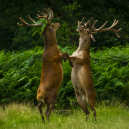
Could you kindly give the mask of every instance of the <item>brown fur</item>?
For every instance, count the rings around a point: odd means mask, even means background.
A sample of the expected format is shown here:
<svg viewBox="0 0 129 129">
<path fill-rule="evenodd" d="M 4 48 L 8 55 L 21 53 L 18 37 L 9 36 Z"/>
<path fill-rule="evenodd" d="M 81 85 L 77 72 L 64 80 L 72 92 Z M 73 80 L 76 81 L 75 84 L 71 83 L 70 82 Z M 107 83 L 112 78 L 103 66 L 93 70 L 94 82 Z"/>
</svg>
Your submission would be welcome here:
<svg viewBox="0 0 129 129">
<path fill-rule="evenodd" d="M 42 67 L 40 83 L 39 87 L 37 91 L 37 100 L 40 102 L 39 107 L 38 105 L 42 118 L 43 122 L 44 121 L 44 117 L 43 117 L 41 109 L 43 105 L 43 103 L 47 104 L 47 108 L 46 115 L 47 120 L 49 121 L 49 116 L 56 102 L 58 91 L 59 88 L 63 80 L 63 73 L 62 60 L 63 58 L 67 58 L 68 60 L 68 55 L 67 53 L 63 53 L 59 50 L 56 38 L 56 31 L 60 25 L 59 23 L 54 23 L 56 24 L 50 24 L 46 27 L 44 32 L 45 38 L 45 50 L 44 50 L 42 58 L 43 58 Z M 70 65 L 72 66 L 72 63 L 70 62 L 71 63 Z"/>
<path fill-rule="evenodd" d="M 89 114 L 89 109 L 88 111 L 87 105 L 89 105 L 93 113 L 96 122 L 96 112 L 94 107 L 96 99 L 96 93 L 93 84 L 91 71 L 90 66 L 90 52 L 89 54 L 90 48 L 90 46 L 91 38 L 94 42 L 95 40 L 93 34 L 98 32 L 113 31 L 119 39 L 119 37 L 118 32 L 122 29 L 116 30 L 115 31 L 114 26 L 116 26 L 118 22 L 118 20 L 114 20 L 113 25 L 112 23 L 111 27 L 103 29 L 104 26 L 106 25 L 107 21 L 98 29 L 94 29 L 96 28 L 94 27 L 97 21 L 97 19 L 91 27 L 91 19 L 93 19 L 93 17 L 86 23 L 84 23 L 84 17 L 80 23 L 78 20 L 78 26 L 77 30 L 79 33 L 80 37 L 79 41 L 79 45 L 78 49 L 74 52 L 70 58 L 72 60 L 74 67 L 72 68 L 71 77 L 72 82 L 74 87 L 77 100 L 80 106 L 85 113 L 86 114 L 86 118 L 88 118 Z M 89 28 L 87 28 L 88 22 L 89 24 Z"/>
<path fill-rule="evenodd" d="M 79 45 L 78 49 L 74 52 L 70 58 L 72 60 L 74 67 L 72 68 L 71 77 L 72 83 L 74 87 L 77 100 L 79 105 L 85 113 L 86 115 L 86 120 L 88 117 L 90 112 L 89 111 L 87 107 L 87 105 L 89 105 L 94 115 L 96 121 L 96 112 L 94 108 L 96 97 L 95 89 L 94 88 L 93 84 L 91 71 L 90 66 L 90 53 L 89 55 L 90 45 L 91 39 L 90 38 L 91 34 L 88 31 L 88 29 L 83 28 L 79 26 L 78 27 L 78 31 L 80 35 L 79 44 Z"/>
<path fill-rule="evenodd" d="M 43 122 L 45 122 L 44 117 L 42 113 L 42 108 L 45 103 L 47 106 L 46 114 L 46 118 L 49 122 L 49 116 L 56 102 L 58 91 L 59 88 L 63 80 L 63 74 L 62 59 L 68 59 L 70 65 L 73 67 L 73 65 L 67 53 L 63 53 L 59 50 L 56 37 L 56 31 L 60 26 L 60 24 L 58 23 L 51 24 L 50 22 L 53 16 L 53 11 L 50 9 L 43 9 L 47 12 L 47 16 L 46 14 L 39 11 L 38 12 L 43 16 L 38 15 L 37 19 L 38 18 L 46 18 L 47 20 L 47 25 L 43 32 L 41 36 L 45 36 L 45 49 L 43 53 L 42 60 L 42 68 L 41 75 L 40 84 L 37 91 L 37 100 L 39 101 L 39 105 L 38 106 L 42 119 Z M 44 24 L 42 23 L 37 23 L 29 16 L 28 15 L 29 19 L 35 24 L 29 24 L 26 22 L 21 18 L 20 19 L 20 20 L 22 24 L 17 23 L 19 27 L 26 26 L 31 26 L 29 27 L 40 26 Z"/>
</svg>

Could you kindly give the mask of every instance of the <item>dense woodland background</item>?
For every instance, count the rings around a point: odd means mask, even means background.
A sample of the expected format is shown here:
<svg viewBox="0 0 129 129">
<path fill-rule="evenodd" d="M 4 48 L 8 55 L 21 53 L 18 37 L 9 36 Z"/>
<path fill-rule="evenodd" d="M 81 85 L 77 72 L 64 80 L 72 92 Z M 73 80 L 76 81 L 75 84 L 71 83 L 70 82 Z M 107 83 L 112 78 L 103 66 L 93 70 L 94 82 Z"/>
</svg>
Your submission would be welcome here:
<svg viewBox="0 0 129 129">
<path fill-rule="evenodd" d="M 37 103 L 36 98 L 36 91 L 38 87 L 39 83 L 41 70 L 42 60 L 42 55 L 44 47 L 44 38 L 40 38 L 39 34 L 32 35 L 33 33 L 32 28 L 26 27 L 18 27 L 17 24 L 19 22 L 19 17 L 21 17 L 29 23 L 31 22 L 26 15 L 29 15 L 36 20 L 38 10 L 42 11 L 45 8 L 51 8 L 54 13 L 54 17 L 51 22 L 57 22 L 61 23 L 61 27 L 57 30 L 57 38 L 60 49 L 65 52 L 66 51 L 71 55 L 73 51 L 75 51 L 78 45 L 79 36 L 76 31 L 77 25 L 77 21 L 81 21 L 82 18 L 85 17 L 85 22 L 89 20 L 93 16 L 92 24 L 96 20 L 98 20 L 96 28 L 102 25 L 105 21 L 109 21 L 106 26 L 107 27 L 111 26 L 115 18 L 120 21 L 119 22 L 115 29 L 123 28 L 118 34 L 122 37 L 118 39 L 113 32 L 98 33 L 94 35 L 97 42 L 91 42 L 91 67 L 94 84 L 97 94 L 97 101 L 105 100 L 108 102 L 114 99 L 118 99 L 122 102 L 129 103 L 129 67 L 128 63 L 129 59 L 129 49 L 128 45 L 129 35 L 129 14 L 128 16 L 129 8 L 129 4 L 128 0 L 80 0 L 82 1 L 76 0 L 33 0 L 29 1 L 23 0 L 15 0 L 11 1 L 7 0 L 1 0 L 0 5 L 0 99 L 0 103 L 3 104 L 12 101 L 16 101 L 20 102 L 25 100 L 30 101 Z M 61 105 L 64 107 L 69 106 L 75 102 L 76 103 L 75 95 L 72 84 L 70 79 L 71 73 L 71 69 L 67 62 L 63 63 L 64 69 L 64 80 L 59 91 L 58 99 L 57 103 L 57 107 Z"/>
</svg>

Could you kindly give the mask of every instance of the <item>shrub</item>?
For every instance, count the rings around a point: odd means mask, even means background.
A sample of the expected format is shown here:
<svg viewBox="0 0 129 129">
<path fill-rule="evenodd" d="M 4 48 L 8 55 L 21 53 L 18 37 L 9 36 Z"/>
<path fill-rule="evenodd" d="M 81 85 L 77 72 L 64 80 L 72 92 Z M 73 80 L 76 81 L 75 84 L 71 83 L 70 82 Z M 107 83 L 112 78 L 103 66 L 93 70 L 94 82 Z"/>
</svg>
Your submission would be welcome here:
<svg viewBox="0 0 129 129">
<path fill-rule="evenodd" d="M 33 101 L 37 104 L 36 96 L 36 92 L 39 85 L 42 66 L 42 58 L 43 48 L 38 46 L 33 49 L 27 50 L 23 52 L 9 52 L 5 53 L 5 51 L 0 51 L 0 92 L 1 104 L 6 103 L 10 101 L 16 101 L 20 102 L 24 100 L 29 101 Z M 95 52 L 94 52 L 92 48 L 90 53 L 91 57 L 91 69 L 93 80 L 94 85 L 97 95 L 97 100 L 105 100 L 112 101 L 114 98 L 123 101 L 121 102 L 125 102 L 129 103 L 129 80 L 128 82 L 129 74 L 129 63 L 128 65 L 129 59 L 129 48 L 128 46 L 124 48 L 122 47 L 104 48 L 103 50 L 99 50 Z M 57 106 L 61 105 L 62 107 L 70 106 L 72 102 L 76 102 L 75 94 L 74 91 L 71 80 L 71 68 L 68 63 L 68 60 L 67 62 L 63 62 L 64 78 L 63 82 L 60 88 L 58 93 Z M 72 49 L 68 46 L 64 48 L 60 47 L 61 51 L 66 52 L 70 55 L 78 48 L 75 45 Z"/>
</svg>

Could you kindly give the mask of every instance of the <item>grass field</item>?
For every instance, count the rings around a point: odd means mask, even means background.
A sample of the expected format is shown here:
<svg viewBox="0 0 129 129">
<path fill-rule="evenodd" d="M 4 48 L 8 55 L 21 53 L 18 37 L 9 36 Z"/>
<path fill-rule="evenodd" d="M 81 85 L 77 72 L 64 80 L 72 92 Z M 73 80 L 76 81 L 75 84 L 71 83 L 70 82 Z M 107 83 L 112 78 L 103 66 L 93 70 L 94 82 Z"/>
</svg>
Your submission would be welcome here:
<svg viewBox="0 0 129 129">
<path fill-rule="evenodd" d="M 97 116 L 97 124 L 94 120 L 93 114 L 90 114 L 88 121 L 86 121 L 85 116 L 85 115 L 80 108 L 74 110 L 73 111 L 66 114 L 66 113 L 59 114 L 61 113 L 56 113 L 53 111 L 50 116 L 50 123 L 46 122 L 47 123 L 42 123 L 40 114 L 39 113 L 38 108 L 33 106 L 34 105 L 26 104 L 19 104 L 13 103 L 6 106 L 5 105 L 5 110 L 3 110 L 3 107 L 0 107 L 0 129 L 129 129 L 129 107 L 124 106 L 124 104 L 115 103 L 117 104 L 112 103 L 111 105 L 107 106 L 104 104 L 97 104 L 96 108 Z"/>
</svg>

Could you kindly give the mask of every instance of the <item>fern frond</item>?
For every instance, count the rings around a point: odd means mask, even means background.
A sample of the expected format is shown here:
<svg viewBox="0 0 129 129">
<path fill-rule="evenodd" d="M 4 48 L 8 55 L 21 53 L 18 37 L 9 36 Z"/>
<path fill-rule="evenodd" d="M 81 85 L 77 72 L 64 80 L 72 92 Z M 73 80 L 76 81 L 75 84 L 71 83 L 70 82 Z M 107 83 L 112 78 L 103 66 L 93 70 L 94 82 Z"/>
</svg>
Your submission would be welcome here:
<svg viewBox="0 0 129 129">
<path fill-rule="evenodd" d="M 37 26 L 32 29 L 32 31 L 34 31 L 32 35 L 33 36 L 37 33 L 39 33 L 41 35 L 47 24 L 47 20 L 43 18 L 41 20 L 40 18 L 37 22 L 36 20 L 36 23 L 43 23 L 43 25 L 41 27 Z"/>
</svg>

